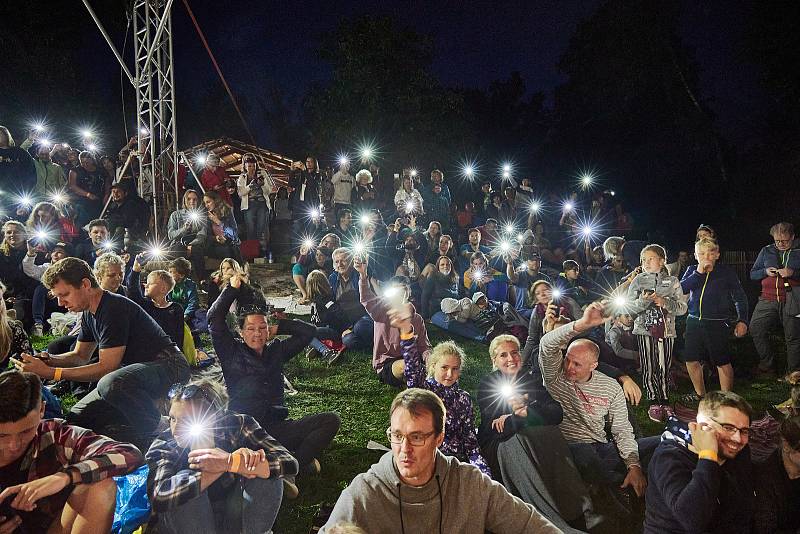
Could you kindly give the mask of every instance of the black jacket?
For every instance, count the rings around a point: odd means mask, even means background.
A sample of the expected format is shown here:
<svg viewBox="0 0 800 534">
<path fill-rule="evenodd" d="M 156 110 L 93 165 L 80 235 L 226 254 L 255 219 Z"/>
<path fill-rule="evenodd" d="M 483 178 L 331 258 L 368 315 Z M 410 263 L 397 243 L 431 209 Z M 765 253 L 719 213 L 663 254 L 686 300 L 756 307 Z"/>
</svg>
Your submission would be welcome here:
<svg viewBox="0 0 800 534">
<path fill-rule="evenodd" d="M 755 496 L 752 481 L 752 467 L 749 447 L 745 447 L 733 460 L 727 460 L 722 466 L 711 460 L 698 460 L 698 456 L 670 433 L 666 432 L 648 465 L 648 484 L 645 497 L 647 502 L 644 532 L 649 534 L 718 533 L 750 533 Z"/>
<path fill-rule="evenodd" d="M 780 447 L 762 463 L 754 464 L 754 468 L 756 492 L 756 502 L 753 533 L 758 534 L 771 534 L 775 533 L 786 534 L 800 532 L 800 479 L 790 480 L 783 465 L 782 452 Z"/>
<path fill-rule="evenodd" d="M 267 343 L 261 353 L 257 353 L 248 347 L 240 337 L 231 332 L 226 323 L 226 315 L 233 301 L 237 299 L 240 290 L 227 285 L 208 311 L 208 324 L 214 348 L 219 358 L 228 390 L 231 398 L 230 405 L 233 410 L 253 416 L 262 426 L 271 421 L 286 419 L 288 412 L 284 406 L 283 365 L 308 345 L 315 335 L 316 330 L 314 326 L 299 320 L 280 320 L 278 324 L 278 335 L 289 335 L 289 339 L 273 339 Z"/>
</svg>

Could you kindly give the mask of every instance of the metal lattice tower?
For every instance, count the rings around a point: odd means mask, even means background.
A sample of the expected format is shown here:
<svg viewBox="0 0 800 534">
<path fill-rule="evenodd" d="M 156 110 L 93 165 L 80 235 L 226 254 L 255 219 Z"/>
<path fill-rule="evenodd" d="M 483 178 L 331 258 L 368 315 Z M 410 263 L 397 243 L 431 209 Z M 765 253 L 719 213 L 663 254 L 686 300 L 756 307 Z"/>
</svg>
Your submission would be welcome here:
<svg viewBox="0 0 800 534">
<path fill-rule="evenodd" d="M 163 218 L 169 211 L 170 204 L 175 205 L 177 194 L 177 158 L 171 8 L 173 0 L 135 0 L 133 6 L 134 51 L 138 141 L 142 156 L 140 160 L 141 170 L 139 182 L 140 195 L 148 189 L 152 188 L 155 231 L 167 221 Z M 153 181 L 150 185 L 145 182 L 147 178 Z"/>
<path fill-rule="evenodd" d="M 87 0 L 82 1 L 109 45 L 136 92 L 137 128 L 140 174 L 138 187 L 140 194 L 152 191 L 154 223 L 154 237 L 158 238 L 158 229 L 165 226 L 170 206 L 177 206 L 177 157 L 171 12 L 173 0 L 133 0 L 132 12 L 134 39 L 134 73 L 131 72 Z"/>
</svg>

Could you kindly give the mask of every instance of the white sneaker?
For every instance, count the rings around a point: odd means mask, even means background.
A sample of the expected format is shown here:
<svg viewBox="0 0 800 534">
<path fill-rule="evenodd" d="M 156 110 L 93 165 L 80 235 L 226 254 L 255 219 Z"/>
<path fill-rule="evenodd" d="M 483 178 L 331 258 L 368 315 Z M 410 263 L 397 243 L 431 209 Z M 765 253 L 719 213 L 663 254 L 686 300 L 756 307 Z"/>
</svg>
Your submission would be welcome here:
<svg viewBox="0 0 800 534">
<path fill-rule="evenodd" d="M 31 336 L 42 337 L 43 335 L 43 325 L 38 323 L 35 323 L 31 331 Z"/>
</svg>

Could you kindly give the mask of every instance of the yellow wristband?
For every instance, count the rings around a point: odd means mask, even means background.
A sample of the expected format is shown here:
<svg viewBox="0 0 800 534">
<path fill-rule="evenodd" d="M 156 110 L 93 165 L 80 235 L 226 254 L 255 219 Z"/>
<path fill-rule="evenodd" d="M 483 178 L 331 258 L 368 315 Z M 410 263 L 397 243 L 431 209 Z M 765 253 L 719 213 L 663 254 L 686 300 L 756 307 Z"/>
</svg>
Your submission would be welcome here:
<svg viewBox="0 0 800 534">
<path fill-rule="evenodd" d="M 700 459 L 706 459 L 711 460 L 718 463 L 718 453 L 709 449 L 699 450 L 698 457 Z"/>
<path fill-rule="evenodd" d="M 241 457 L 240 455 L 236 453 L 232 453 L 231 458 L 231 466 L 229 471 L 233 473 L 237 472 L 239 468 L 241 461 Z"/>
<path fill-rule="evenodd" d="M 54 375 L 53 380 L 56 381 L 60 381 L 62 378 L 63 368 L 55 368 L 54 371 Z"/>
<path fill-rule="evenodd" d="M 407 333 L 400 333 L 400 339 L 403 340 L 410 340 L 414 338 L 415 334 L 413 330 L 411 332 Z"/>
</svg>

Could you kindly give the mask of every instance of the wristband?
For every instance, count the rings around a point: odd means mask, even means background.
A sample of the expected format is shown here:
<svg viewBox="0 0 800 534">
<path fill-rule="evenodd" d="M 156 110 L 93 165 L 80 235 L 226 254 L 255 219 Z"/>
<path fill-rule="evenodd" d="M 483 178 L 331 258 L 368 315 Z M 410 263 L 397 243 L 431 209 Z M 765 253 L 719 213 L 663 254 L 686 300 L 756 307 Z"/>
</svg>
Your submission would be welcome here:
<svg viewBox="0 0 800 534">
<path fill-rule="evenodd" d="M 54 373 L 53 380 L 56 381 L 60 381 L 62 378 L 63 368 L 58 367 L 54 369 Z"/>
<path fill-rule="evenodd" d="M 709 449 L 699 450 L 698 457 L 700 459 L 706 459 L 711 460 L 718 463 L 718 453 Z"/>
<path fill-rule="evenodd" d="M 241 462 L 241 457 L 240 455 L 236 453 L 232 453 L 231 456 L 231 465 L 229 471 L 233 473 L 237 472 L 240 466 Z"/>
</svg>

